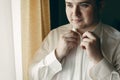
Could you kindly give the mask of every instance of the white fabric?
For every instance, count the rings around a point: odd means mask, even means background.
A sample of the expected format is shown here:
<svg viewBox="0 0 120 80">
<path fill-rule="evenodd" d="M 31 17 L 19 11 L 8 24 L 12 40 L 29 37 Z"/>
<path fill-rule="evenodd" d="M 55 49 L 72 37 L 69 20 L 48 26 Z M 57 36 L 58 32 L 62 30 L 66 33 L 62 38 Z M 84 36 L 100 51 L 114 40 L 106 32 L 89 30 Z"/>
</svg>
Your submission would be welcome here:
<svg viewBox="0 0 120 80">
<path fill-rule="evenodd" d="M 62 63 L 59 62 L 56 58 L 54 49 L 56 48 L 59 38 L 60 34 L 61 34 L 68 30 L 72 29 L 72 27 L 70 24 L 62 26 L 50 32 L 48 36 L 44 41 L 43 44 L 37 54 L 30 68 L 30 80 L 90 80 L 91 77 L 91 80 L 120 80 L 120 76 L 119 78 L 120 72 L 120 37 L 120 33 L 116 30 L 107 25 L 101 23 L 99 24 L 98 24 L 96 28 L 93 32 L 99 37 L 101 42 L 101 46 L 103 53 L 104 59 L 102 60 L 97 64 L 93 66 L 87 56 L 85 51 L 83 50 L 78 46 L 78 48 L 71 51 L 69 55 L 63 59 Z M 89 71 L 90 69 L 90 73 Z M 88 74 L 89 73 L 91 74 Z"/>
</svg>

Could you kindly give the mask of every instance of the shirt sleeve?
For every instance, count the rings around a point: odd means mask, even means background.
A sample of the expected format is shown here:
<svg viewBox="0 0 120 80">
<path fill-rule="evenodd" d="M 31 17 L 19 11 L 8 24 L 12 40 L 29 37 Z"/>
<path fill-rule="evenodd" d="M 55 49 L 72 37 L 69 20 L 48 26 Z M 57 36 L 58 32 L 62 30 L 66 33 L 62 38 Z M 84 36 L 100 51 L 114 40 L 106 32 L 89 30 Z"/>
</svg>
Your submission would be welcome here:
<svg viewBox="0 0 120 80">
<path fill-rule="evenodd" d="M 119 74 L 115 69 L 111 63 L 109 63 L 106 59 L 102 59 L 104 60 L 101 60 L 98 64 L 91 68 L 90 73 L 91 74 L 89 74 L 92 79 L 93 80 L 120 80 L 120 78 Z"/>
<path fill-rule="evenodd" d="M 31 75 L 31 80 L 51 80 L 54 76 L 56 74 L 60 71 L 62 70 L 62 66 L 60 62 L 56 59 L 55 52 L 55 51 L 54 49 L 51 53 L 46 56 L 46 57 L 36 64 L 35 63 L 31 69 L 31 73 L 30 71 Z"/>
</svg>

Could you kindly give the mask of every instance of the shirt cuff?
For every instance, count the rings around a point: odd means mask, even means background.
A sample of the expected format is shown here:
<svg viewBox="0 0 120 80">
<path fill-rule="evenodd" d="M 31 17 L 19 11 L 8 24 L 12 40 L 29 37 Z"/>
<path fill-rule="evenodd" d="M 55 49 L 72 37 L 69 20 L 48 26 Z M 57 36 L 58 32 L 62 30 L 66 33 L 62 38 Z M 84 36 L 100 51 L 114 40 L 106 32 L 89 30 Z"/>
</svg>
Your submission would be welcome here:
<svg viewBox="0 0 120 80">
<path fill-rule="evenodd" d="M 112 64 L 109 63 L 106 59 L 102 59 L 99 63 L 93 66 L 90 71 L 90 77 L 94 80 L 101 80 L 107 76 L 112 74 L 110 73 L 115 70 L 112 65 Z"/>
<path fill-rule="evenodd" d="M 46 66 L 49 66 L 50 70 L 51 68 L 56 74 L 57 72 L 62 70 L 62 65 L 61 64 L 57 59 L 55 55 L 55 50 L 53 50 L 50 54 L 46 56 L 45 61 Z"/>
</svg>

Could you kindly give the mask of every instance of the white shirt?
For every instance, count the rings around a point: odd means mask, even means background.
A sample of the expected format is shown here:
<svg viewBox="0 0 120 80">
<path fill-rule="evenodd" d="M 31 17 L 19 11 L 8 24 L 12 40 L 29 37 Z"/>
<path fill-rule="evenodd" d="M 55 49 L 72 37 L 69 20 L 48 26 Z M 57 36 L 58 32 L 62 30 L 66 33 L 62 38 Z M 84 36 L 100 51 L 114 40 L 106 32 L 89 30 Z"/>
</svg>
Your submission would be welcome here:
<svg viewBox="0 0 120 80">
<path fill-rule="evenodd" d="M 120 48 L 120 33 L 116 30 L 107 25 L 100 23 L 99 23 L 96 28 L 93 32 L 100 38 L 101 44 L 101 48 L 103 52 L 104 59 L 99 62 L 99 63 L 95 65 L 90 67 L 90 61 L 87 56 L 85 51 L 80 48 L 80 47 L 75 50 L 71 51 L 71 52 L 68 56 L 63 59 L 62 63 L 59 62 L 56 58 L 54 49 L 56 48 L 59 38 L 60 34 L 61 34 L 66 31 L 72 29 L 72 26 L 69 24 L 62 26 L 56 29 L 51 31 L 44 41 L 40 49 L 37 53 L 35 58 L 34 59 L 30 68 L 30 80 L 91 80 L 120 80 Z M 88 74 L 89 70 L 90 69 L 91 69 L 90 74 Z"/>
</svg>

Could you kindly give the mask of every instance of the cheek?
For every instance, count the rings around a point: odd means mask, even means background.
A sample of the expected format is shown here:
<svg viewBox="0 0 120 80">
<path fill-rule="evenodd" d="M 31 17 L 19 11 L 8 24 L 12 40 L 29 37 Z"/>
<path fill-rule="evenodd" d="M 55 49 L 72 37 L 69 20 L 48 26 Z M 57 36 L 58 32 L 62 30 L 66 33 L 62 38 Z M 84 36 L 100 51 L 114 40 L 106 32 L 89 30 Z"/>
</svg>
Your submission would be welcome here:
<svg viewBox="0 0 120 80">
<path fill-rule="evenodd" d="M 71 14 L 70 10 L 66 10 L 66 14 L 69 21 L 71 20 Z"/>
<path fill-rule="evenodd" d="M 95 16 L 94 18 L 94 12 L 90 10 L 89 10 L 83 14 L 84 16 L 84 18 L 86 22 L 90 22 L 94 21 Z"/>
</svg>

